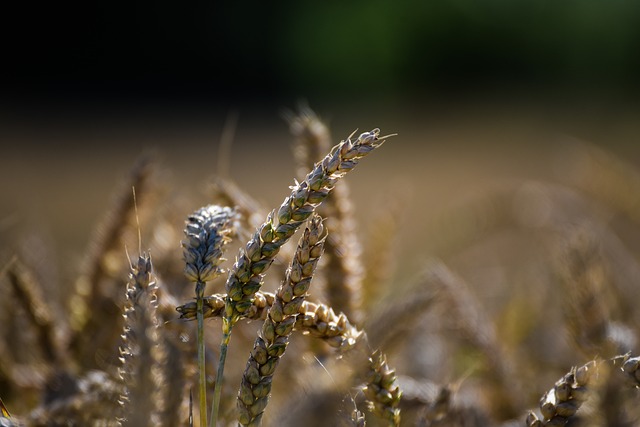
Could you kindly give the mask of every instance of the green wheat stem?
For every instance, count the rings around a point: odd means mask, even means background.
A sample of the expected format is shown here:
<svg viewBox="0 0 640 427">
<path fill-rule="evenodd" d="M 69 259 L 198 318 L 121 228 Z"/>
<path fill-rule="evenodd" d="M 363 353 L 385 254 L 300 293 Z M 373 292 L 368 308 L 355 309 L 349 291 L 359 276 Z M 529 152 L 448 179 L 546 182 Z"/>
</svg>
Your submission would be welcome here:
<svg viewBox="0 0 640 427">
<path fill-rule="evenodd" d="M 197 335 L 198 357 L 199 379 L 199 399 L 200 425 L 205 427 L 207 418 L 206 385 L 205 358 L 204 325 L 204 312 L 203 308 L 204 286 L 204 282 L 198 281 L 196 285 L 197 320 Z"/>
<path fill-rule="evenodd" d="M 213 205 L 207 205 L 188 216 L 184 232 L 186 239 L 182 242 L 185 265 L 184 273 L 190 281 L 195 283 L 197 328 L 197 345 L 198 351 L 200 426 L 205 427 L 207 423 L 206 376 L 205 361 L 204 322 L 204 290 L 207 283 L 225 271 L 219 265 L 225 260 L 222 256 L 226 246 L 235 232 L 235 209 Z"/>
<path fill-rule="evenodd" d="M 223 317 L 223 335 L 220 347 L 220 355 L 216 378 L 214 390 L 214 397 L 212 402 L 210 424 L 209 422 L 209 427 L 215 427 L 218 415 L 221 397 L 223 376 L 227 353 L 228 345 L 230 341 L 231 331 L 235 322 L 226 317 Z"/>
</svg>

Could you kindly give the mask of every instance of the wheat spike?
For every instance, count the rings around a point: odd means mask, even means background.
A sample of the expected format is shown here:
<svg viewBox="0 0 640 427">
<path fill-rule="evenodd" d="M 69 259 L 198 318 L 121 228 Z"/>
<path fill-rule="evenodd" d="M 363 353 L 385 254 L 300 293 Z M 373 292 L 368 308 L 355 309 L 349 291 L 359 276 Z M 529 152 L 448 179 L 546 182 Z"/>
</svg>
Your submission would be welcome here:
<svg viewBox="0 0 640 427">
<path fill-rule="evenodd" d="M 621 372 L 627 383 L 626 387 L 640 388 L 640 375 L 639 371 L 640 357 L 632 357 L 628 354 L 604 360 L 593 360 L 579 367 L 574 367 L 559 380 L 555 383 L 554 387 L 545 393 L 541 399 L 539 408 L 541 414 L 541 418 L 532 411 L 527 415 L 526 422 L 527 427 L 565 426 L 571 418 L 575 416 L 587 399 L 594 393 L 598 383 L 609 380 L 608 375 Z"/>
<path fill-rule="evenodd" d="M 189 280 L 203 285 L 224 272 L 219 266 L 224 260 L 222 256 L 226 246 L 230 240 L 235 228 L 234 222 L 236 214 L 232 208 L 210 205 L 199 209 L 188 217 L 184 232 L 187 239 L 182 242 L 184 258 L 186 266 L 184 272 Z"/>
<path fill-rule="evenodd" d="M 252 238 L 241 252 L 229 275 L 226 285 L 227 294 L 225 318 L 227 333 L 240 317 L 243 317 L 252 304 L 252 299 L 262 285 L 263 276 L 281 247 L 288 241 L 301 225 L 305 221 L 310 217 L 319 204 L 323 202 L 333 189 L 337 181 L 356 166 L 360 159 L 381 145 L 387 137 L 380 137 L 378 128 L 360 135 L 354 142 L 349 138 L 336 145 L 326 157 L 314 167 L 302 182 L 292 187 L 292 192 L 284 201 L 278 210 L 274 210 L 269 214 L 266 222 L 262 224 Z"/>
<path fill-rule="evenodd" d="M 239 422 L 243 425 L 259 425 L 270 396 L 272 379 L 276 368 L 287 347 L 289 339 L 299 313 L 299 309 L 304 301 L 312 279 L 315 268 L 323 251 L 324 239 L 324 231 L 321 218 L 313 215 L 299 243 L 293 259 L 286 273 L 285 279 L 276 292 L 274 301 L 268 312 L 261 331 L 255 343 L 242 378 L 237 404 L 239 412 Z"/>
<path fill-rule="evenodd" d="M 325 225 L 328 230 L 328 236 L 325 246 L 324 265 L 321 271 L 325 278 L 324 289 L 317 290 L 324 295 L 327 303 L 337 311 L 345 313 L 352 321 L 359 321 L 361 316 L 363 270 L 361 264 L 361 246 L 355 228 L 354 214 L 347 182 L 341 182 L 336 186 L 331 195 L 316 211 L 325 219 Z M 296 141 L 294 152 L 298 169 L 298 176 L 301 180 L 309 168 L 313 166 L 330 147 L 330 133 L 328 128 L 311 109 L 303 107 L 298 115 L 289 116 L 290 130 Z"/>
<path fill-rule="evenodd" d="M 124 387 L 120 400 L 123 407 L 123 415 L 122 424 L 133 426 L 158 425 L 160 421 L 158 415 L 163 410 L 162 394 L 164 383 L 161 373 L 161 368 L 165 358 L 164 349 L 159 343 L 158 330 L 158 322 L 156 316 L 157 299 L 156 294 L 156 284 L 152 274 L 152 266 L 151 259 L 147 254 L 143 254 L 138 257 L 137 263 L 132 266 L 126 292 L 127 302 L 124 312 L 125 324 L 120 351 L 121 366 L 119 371 Z"/>
<path fill-rule="evenodd" d="M 399 405 L 401 397 L 401 392 L 396 379 L 395 371 L 389 368 L 385 356 L 378 349 L 371 354 L 369 361 L 369 370 L 366 376 L 366 385 L 363 391 L 369 402 L 371 411 L 382 418 L 388 421 L 390 425 L 399 426 L 400 422 L 400 412 Z"/>
</svg>

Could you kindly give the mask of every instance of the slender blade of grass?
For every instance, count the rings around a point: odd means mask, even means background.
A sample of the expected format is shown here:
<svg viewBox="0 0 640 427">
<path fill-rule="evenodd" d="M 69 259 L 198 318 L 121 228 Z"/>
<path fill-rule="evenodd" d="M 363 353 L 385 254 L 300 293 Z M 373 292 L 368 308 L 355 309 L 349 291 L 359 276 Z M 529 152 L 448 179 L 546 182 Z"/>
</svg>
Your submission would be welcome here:
<svg viewBox="0 0 640 427">
<path fill-rule="evenodd" d="M 218 416 L 220 402 L 222 389 L 222 382 L 223 378 L 228 346 L 231 335 L 231 330 L 235 322 L 230 322 L 227 317 L 223 317 L 223 336 L 220 348 L 220 357 L 218 366 L 214 391 L 214 397 L 212 402 L 211 415 L 209 427 L 215 427 Z"/>
<path fill-rule="evenodd" d="M 196 290 L 197 298 L 197 335 L 198 357 L 199 383 L 199 399 L 200 425 L 205 426 L 207 422 L 206 382 L 205 361 L 204 321 L 203 306 L 204 283 L 198 281 Z"/>
</svg>

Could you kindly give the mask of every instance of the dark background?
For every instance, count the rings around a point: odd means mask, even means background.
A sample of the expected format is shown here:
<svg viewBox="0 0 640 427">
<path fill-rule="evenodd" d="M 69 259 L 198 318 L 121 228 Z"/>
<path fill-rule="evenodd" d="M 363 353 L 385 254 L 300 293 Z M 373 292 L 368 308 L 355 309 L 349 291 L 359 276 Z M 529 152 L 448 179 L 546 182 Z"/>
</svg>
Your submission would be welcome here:
<svg viewBox="0 0 640 427">
<path fill-rule="evenodd" d="M 3 102 L 10 110 L 18 106 L 45 109 L 67 106 L 83 109 L 90 105 L 167 106 L 171 108 L 287 104 L 302 97 L 324 105 L 372 101 L 423 104 L 425 99 L 452 100 L 501 96 L 568 103 L 597 102 L 635 103 L 639 91 L 640 53 L 640 2 L 618 0 L 512 1 L 503 0 L 407 1 L 375 1 L 277 2 L 170 2 L 166 1 L 24 2 L 2 7 L 2 63 L 0 81 Z"/>
</svg>

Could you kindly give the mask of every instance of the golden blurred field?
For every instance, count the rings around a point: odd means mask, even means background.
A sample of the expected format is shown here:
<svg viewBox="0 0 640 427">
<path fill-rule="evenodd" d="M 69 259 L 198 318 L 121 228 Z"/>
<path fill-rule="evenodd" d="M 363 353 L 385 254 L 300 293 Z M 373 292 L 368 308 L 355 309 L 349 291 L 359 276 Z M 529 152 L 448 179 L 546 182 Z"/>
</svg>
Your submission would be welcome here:
<svg viewBox="0 0 640 427">
<path fill-rule="evenodd" d="M 436 107 L 399 111 L 392 105 L 388 108 L 379 105 L 374 111 L 355 106 L 348 110 L 335 107 L 318 112 L 322 118 L 328 120 L 336 143 L 357 128 L 380 127 L 384 133 L 398 133 L 380 154 L 368 160 L 369 165 L 349 178 L 355 201 L 361 215 L 380 204 L 387 194 L 406 188 L 407 201 L 405 233 L 401 250 L 441 257 L 428 240 L 411 238 L 427 230 L 433 219 L 457 203 L 500 187 L 515 187 L 531 180 L 566 184 L 578 158 L 568 148 L 575 142 L 595 145 L 635 165 L 637 153 L 638 113 L 620 107 L 607 110 L 605 106 L 580 113 L 568 109 L 536 108 L 479 105 L 457 109 L 446 105 L 443 112 Z M 5 120 L 2 132 L 1 186 L 5 200 L 2 204 L 3 230 L 19 228 L 38 228 L 67 256 L 81 255 L 88 236 L 118 183 L 141 153 L 155 153 L 172 191 L 197 197 L 201 195 L 218 168 L 218 146 L 227 111 L 203 112 L 177 114 L 140 112 L 129 115 L 108 113 L 103 117 L 48 119 Z M 291 138 L 279 111 L 293 106 L 239 112 L 239 121 L 230 154 L 230 177 L 250 194 L 268 206 L 281 202 L 292 180 Z M 270 179 L 262 179 L 266 169 Z"/>
<path fill-rule="evenodd" d="M 537 408 L 539 397 L 571 368 L 598 357 L 605 359 L 630 351 L 637 357 L 640 316 L 634 306 L 638 289 L 640 237 L 640 113 L 627 107 L 567 107 L 479 104 L 406 108 L 341 106 L 315 111 L 329 123 L 335 144 L 356 129 L 381 128 L 382 134 L 397 133 L 346 177 L 355 208 L 355 222 L 365 258 L 381 236 L 388 251 L 388 277 L 363 293 L 370 293 L 365 319 L 410 297 L 416 278 L 440 261 L 463 283 L 469 293 L 447 298 L 401 319 L 406 322 L 382 348 L 403 384 L 451 385 L 455 395 L 450 408 L 471 408 L 482 414 L 459 421 L 426 421 L 423 413 L 435 397 L 408 388 L 403 425 L 523 425 L 527 410 Z M 142 249 L 161 253 L 156 264 L 175 256 L 166 266 L 154 265 L 169 278 L 181 261 L 181 231 L 187 214 L 210 202 L 213 178 L 219 171 L 219 144 L 227 111 L 199 111 L 176 114 L 155 112 L 71 117 L 6 119 L 0 130 L 2 149 L 0 167 L 0 269 L 16 254 L 35 272 L 58 316 L 68 314 L 65 307 L 96 227 L 112 204 L 113 196 L 141 152 L 154 154 L 153 193 L 141 208 Z M 268 210 L 279 205 L 293 183 L 295 168 L 287 125 L 277 109 L 240 111 L 227 166 L 230 178 Z M 18 386 L 4 372 L 0 380 L 0 396 L 13 414 L 24 417 L 38 405 L 39 387 Z M 586 408 L 579 425 L 613 425 L 615 418 L 597 398 Z M 610 397 L 628 426 L 640 421 L 632 405 L 638 398 L 636 385 L 633 393 Z M 126 283 L 127 259 L 123 240 L 110 263 L 121 264 L 111 272 L 110 284 Z M 1 278 L 3 320 L 11 318 L 15 307 L 7 281 Z M 581 329 L 593 326 L 590 322 L 616 326 L 617 336 L 610 329 L 575 340 Z M 75 376 L 106 365 L 89 357 L 73 365 Z M 276 410 L 288 407 L 281 397 L 267 411 L 266 425 L 281 425 Z M 497 344 L 509 370 L 502 372 L 489 352 Z M 161 249 L 150 247 L 160 240 L 156 220 L 170 229 Z M 219 322 L 209 321 L 211 346 L 216 352 Z M 11 349 L 16 333 L 0 327 L 6 347 Z M 313 384 L 307 380 L 296 390 L 315 399 Z M 125 238 L 129 255 L 137 252 L 136 233 Z M 42 356 L 37 355 L 3 364 L 27 365 Z M 237 361 L 227 368 L 230 375 L 245 362 L 239 349 Z M 281 364 L 283 369 L 301 347 L 293 347 Z M 578 290 L 591 296 L 588 304 L 573 294 Z M 492 338 L 487 340 L 467 336 L 484 331 Z M 12 348 L 9 353 L 18 358 L 29 350 Z M 236 346 L 253 332 L 234 338 Z M 468 296 L 473 306 L 459 305 Z M 226 258 L 235 258 L 235 245 Z M 281 383 L 273 395 L 287 387 Z M 510 385 L 504 373 L 514 376 Z"/>
</svg>

